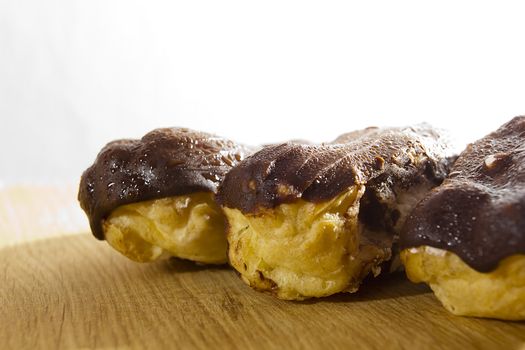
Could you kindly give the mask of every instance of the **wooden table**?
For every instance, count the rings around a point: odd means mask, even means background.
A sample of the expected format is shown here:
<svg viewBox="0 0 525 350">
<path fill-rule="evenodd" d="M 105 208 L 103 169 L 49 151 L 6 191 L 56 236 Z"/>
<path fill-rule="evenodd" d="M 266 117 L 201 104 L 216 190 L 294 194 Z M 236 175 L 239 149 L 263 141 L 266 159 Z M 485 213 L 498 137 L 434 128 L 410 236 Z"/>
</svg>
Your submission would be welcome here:
<svg viewBox="0 0 525 350">
<path fill-rule="evenodd" d="M 66 188 L 23 187 L 0 189 L 0 349 L 40 348 L 47 349 L 70 348 L 133 348 L 290 349 L 318 348 L 423 349 L 435 348 L 452 349 L 525 349 L 525 323 L 457 317 L 446 312 L 426 286 L 410 284 L 401 273 L 372 280 L 356 294 L 343 294 L 322 299 L 303 302 L 286 302 L 250 289 L 227 267 L 206 268 L 189 262 L 174 259 L 148 264 L 134 263 L 116 253 L 106 243 L 95 240 L 87 231 L 87 223 L 77 206 L 73 185 Z"/>
</svg>

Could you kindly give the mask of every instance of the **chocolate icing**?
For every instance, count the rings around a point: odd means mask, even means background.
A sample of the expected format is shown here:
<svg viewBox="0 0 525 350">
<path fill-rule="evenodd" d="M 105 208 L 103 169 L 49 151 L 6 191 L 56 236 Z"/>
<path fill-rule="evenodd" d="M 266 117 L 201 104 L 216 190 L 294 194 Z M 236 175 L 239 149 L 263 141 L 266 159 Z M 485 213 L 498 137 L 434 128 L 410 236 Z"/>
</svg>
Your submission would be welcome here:
<svg viewBox="0 0 525 350">
<path fill-rule="evenodd" d="M 470 145 L 460 155 L 446 180 L 419 203 L 406 221 L 400 243 L 402 248 L 429 246 L 454 252 L 468 265 L 481 272 L 488 272 L 494 270 L 502 259 L 517 254 L 525 254 L 525 116 L 514 118 L 494 132 Z"/>
<path fill-rule="evenodd" d="M 448 151 L 447 143 L 440 133 L 427 125 L 406 128 L 369 128 L 342 135 L 333 142 L 321 145 L 288 143 L 266 147 L 246 159 L 228 173 L 219 188 L 217 199 L 220 204 L 227 207 L 239 209 L 244 213 L 255 213 L 288 202 L 292 202 L 300 198 L 312 202 L 319 202 L 331 199 L 354 184 L 374 183 L 377 191 L 391 190 L 396 186 L 407 188 L 413 184 L 418 183 L 424 176 L 439 184 L 446 175 L 449 163 L 445 157 Z M 371 181 L 380 177 L 382 181 Z M 373 187 L 367 190 L 374 191 Z"/>
<path fill-rule="evenodd" d="M 120 140 L 111 142 L 104 147 L 98 155 L 93 165 L 84 172 L 81 178 L 78 197 L 81 206 L 87 214 L 93 234 L 99 239 L 104 239 L 102 220 L 119 206 L 131 203 L 198 192 L 207 192 L 216 193 L 218 185 L 230 169 L 243 159 L 248 149 L 229 140 L 205 133 L 182 128 L 165 128 L 152 131 L 139 140 Z"/>
</svg>

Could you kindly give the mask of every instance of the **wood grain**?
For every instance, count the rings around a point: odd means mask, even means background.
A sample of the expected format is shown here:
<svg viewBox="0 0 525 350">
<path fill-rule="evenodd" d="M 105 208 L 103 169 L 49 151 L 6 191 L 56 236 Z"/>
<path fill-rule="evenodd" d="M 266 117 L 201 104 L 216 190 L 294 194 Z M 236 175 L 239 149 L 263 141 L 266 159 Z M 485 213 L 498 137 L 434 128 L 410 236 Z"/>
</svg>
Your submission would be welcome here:
<svg viewBox="0 0 525 350">
<path fill-rule="evenodd" d="M 355 295 L 346 294 L 305 302 L 286 302 L 252 290 L 243 284 L 233 271 L 226 267 L 207 268 L 185 261 L 172 259 L 149 264 L 134 263 L 116 253 L 106 243 L 96 241 L 88 232 L 21 243 L 0 248 L 0 349 L 116 348 L 247 349 L 363 348 L 378 349 L 424 349 L 435 348 L 458 349 L 525 349 L 525 323 L 457 317 L 445 311 L 426 286 L 410 284 L 401 273 L 372 280 Z M 9 235 L 4 229 L 0 235 Z"/>
</svg>

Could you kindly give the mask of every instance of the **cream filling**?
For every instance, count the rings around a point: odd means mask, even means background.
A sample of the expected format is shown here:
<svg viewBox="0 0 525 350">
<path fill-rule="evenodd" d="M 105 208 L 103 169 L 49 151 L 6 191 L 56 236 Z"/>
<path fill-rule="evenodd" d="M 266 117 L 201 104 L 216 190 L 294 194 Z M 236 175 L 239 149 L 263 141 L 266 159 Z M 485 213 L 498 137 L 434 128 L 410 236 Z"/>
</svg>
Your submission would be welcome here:
<svg viewBox="0 0 525 350">
<path fill-rule="evenodd" d="M 225 223 L 223 215 L 220 209 L 216 204 L 212 193 L 195 193 L 188 195 L 171 197 L 125 205 L 115 209 L 103 223 L 103 228 L 107 242 L 115 249 L 132 260 L 143 262 L 152 261 L 164 256 L 173 256 L 203 263 L 219 264 L 227 262 L 227 243 L 225 233 Z"/>
<path fill-rule="evenodd" d="M 352 187 L 332 200 L 322 203 L 313 203 L 302 200 L 289 204 L 282 204 L 273 209 L 254 215 L 244 215 L 238 209 L 224 208 L 230 226 L 228 238 L 230 244 L 229 255 L 231 265 L 240 272 L 244 282 L 257 289 L 274 291 L 281 299 L 303 299 L 309 297 L 321 297 L 344 291 L 356 291 L 363 277 L 372 271 L 377 275 L 380 270 L 379 263 L 390 258 L 390 244 L 378 245 L 377 241 L 386 238 L 376 233 L 369 239 L 363 239 L 364 231 L 358 221 L 359 201 L 366 189 L 362 184 Z"/>
<path fill-rule="evenodd" d="M 410 280 L 416 283 L 424 282 L 428 284 L 446 309 L 457 315 L 484 317 L 512 320 L 525 320 L 525 255 L 515 255 L 502 260 L 499 265 L 493 272 L 483 273 L 473 269 L 465 263 L 455 254 L 444 250 L 426 246 L 419 247 L 407 249 L 401 252 L 401 258 L 405 266 L 406 272 Z"/>
</svg>

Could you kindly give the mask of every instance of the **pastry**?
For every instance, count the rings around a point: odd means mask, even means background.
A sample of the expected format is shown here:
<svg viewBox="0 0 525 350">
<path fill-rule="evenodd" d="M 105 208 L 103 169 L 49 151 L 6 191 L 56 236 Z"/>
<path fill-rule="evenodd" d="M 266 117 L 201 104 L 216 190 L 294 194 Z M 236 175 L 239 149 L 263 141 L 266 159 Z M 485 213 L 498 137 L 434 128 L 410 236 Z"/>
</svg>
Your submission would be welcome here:
<svg viewBox="0 0 525 350">
<path fill-rule="evenodd" d="M 407 214 L 424 194 L 442 181 L 448 170 L 448 144 L 439 132 L 426 125 L 406 128 L 370 128 L 342 135 L 333 142 L 319 145 L 292 142 L 266 147 L 244 160 L 229 172 L 220 186 L 217 198 L 228 219 L 229 263 L 238 271 L 245 282 L 254 288 L 270 292 L 283 299 L 296 300 L 325 296 L 344 291 L 353 292 L 357 290 L 364 277 L 370 273 L 379 275 L 382 263 L 391 259 L 393 242 Z"/>
<path fill-rule="evenodd" d="M 460 155 L 443 184 L 432 191 L 416 207 L 407 220 L 400 239 L 401 255 L 408 277 L 415 282 L 424 282 L 430 285 L 436 296 L 448 310 L 457 315 L 485 317 L 513 320 L 525 320 L 525 117 L 516 117 L 492 133 L 468 146 Z"/>
<path fill-rule="evenodd" d="M 246 156 L 247 149 L 229 140 L 205 133 L 181 128 L 155 129 L 139 140 L 120 140 L 109 143 L 100 152 L 93 165 L 84 172 L 81 179 L 78 198 L 89 219 L 92 231 L 96 238 L 105 240 L 115 249 L 129 258 L 141 262 L 152 261 L 162 256 L 173 256 L 203 263 L 218 264 L 227 263 L 227 247 L 224 216 L 215 201 L 215 195 L 218 185 L 229 170 Z"/>
</svg>

